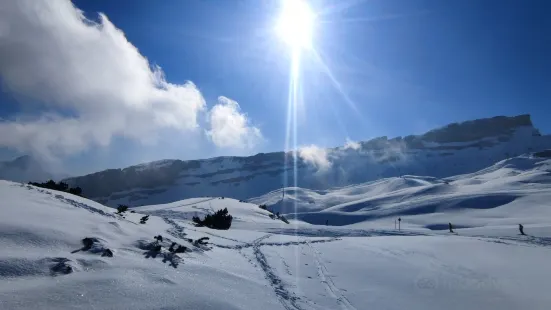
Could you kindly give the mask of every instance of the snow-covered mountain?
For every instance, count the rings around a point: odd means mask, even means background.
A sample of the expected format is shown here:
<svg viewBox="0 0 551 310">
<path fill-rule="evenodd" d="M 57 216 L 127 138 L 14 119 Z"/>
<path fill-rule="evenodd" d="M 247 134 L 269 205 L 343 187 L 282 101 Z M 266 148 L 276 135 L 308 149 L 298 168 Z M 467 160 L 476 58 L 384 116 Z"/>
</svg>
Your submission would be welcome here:
<svg viewBox="0 0 551 310">
<path fill-rule="evenodd" d="M 479 227 L 489 225 L 513 225 L 518 221 L 529 223 L 540 222 L 533 215 L 541 216 L 543 210 L 551 216 L 551 207 L 546 206 L 545 201 L 551 200 L 551 151 L 505 159 L 489 167 L 473 173 L 445 178 L 425 177 L 407 175 L 382 179 L 370 182 L 328 190 L 312 190 L 300 188 L 285 188 L 285 198 L 282 198 L 282 189 L 248 200 L 253 203 L 267 205 L 270 210 L 314 224 L 325 224 L 327 220 L 332 225 L 342 225 L 361 224 L 367 221 L 387 221 L 401 217 L 406 223 L 432 229 L 447 229 L 447 222 L 452 221 L 459 227 Z M 469 215 L 467 220 L 464 214 L 467 210 Z M 533 210 L 535 206 L 539 211 Z"/>
<path fill-rule="evenodd" d="M 546 268 L 551 252 L 551 174 L 551 152 L 542 152 L 531 156 L 522 156 L 502 161 L 478 172 L 441 179 L 430 177 L 404 176 L 328 191 L 289 190 L 286 197 L 300 202 L 303 211 L 287 224 L 269 217 L 269 213 L 254 204 L 221 197 L 200 197 L 165 204 L 137 207 L 123 216 L 115 214 L 115 210 L 90 200 L 69 194 L 6 181 L 0 182 L 0 309 L 280 309 L 303 310 L 341 309 L 404 309 L 419 310 L 448 309 L 548 309 L 551 299 L 548 289 L 551 285 L 551 268 Z M 208 213 L 226 207 L 234 217 L 230 230 L 214 230 L 192 226 L 191 217 Z M 173 242 L 186 247 L 185 253 L 173 253 L 168 250 Z M 199 245 L 192 241 L 209 236 L 208 245 Z M 453 222 L 455 234 L 441 229 Z M 400 230 L 393 228 L 397 216 L 402 218 Z M 138 224 L 143 215 L 151 216 L 145 224 Z M 523 224 L 526 235 L 519 235 L 518 224 Z M 314 223 L 329 218 L 329 226 Z M 152 238 L 158 235 L 164 236 L 161 243 Z M 89 247 L 81 243 L 84 238 L 90 241 Z M 313 204 L 303 202 L 313 198 Z"/>
<path fill-rule="evenodd" d="M 298 152 L 296 181 L 294 177 L 293 154 L 280 152 L 260 154 L 247 157 L 221 157 L 202 160 L 165 160 L 119 169 L 113 169 L 65 180 L 72 186 L 80 186 L 87 197 L 111 206 L 122 202 L 133 206 L 165 203 L 191 197 L 210 196 L 227 196 L 239 199 L 249 199 L 280 188 L 284 185 L 320 190 L 404 175 L 422 175 L 440 178 L 474 172 L 501 160 L 522 154 L 551 148 L 551 135 L 541 135 L 533 125 L 528 114 L 514 117 L 497 117 L 451 124 L 424 134 L 392 138 L 382 137 L 359 143 L 330 149 L 311 148 Z"/>
<path fill-rule="evenodd" d="M 0 162 L 0 179 L 13 181 L 20 182 L 39 181 L 43 181 L 54 178 L 54 174 L 47 171 L 43 166 L 43 164 L 38 161 L 31 156 L 25 155 L 10 161 L 6 161 Z"/>
</svg>

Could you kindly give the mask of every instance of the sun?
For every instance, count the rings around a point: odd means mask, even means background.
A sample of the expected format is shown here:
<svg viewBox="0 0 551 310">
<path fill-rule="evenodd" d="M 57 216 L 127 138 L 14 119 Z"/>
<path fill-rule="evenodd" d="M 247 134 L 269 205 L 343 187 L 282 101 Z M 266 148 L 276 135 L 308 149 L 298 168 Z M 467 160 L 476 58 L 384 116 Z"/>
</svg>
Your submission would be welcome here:
<svg viewBox="0 0 551 310">
<path fill-rule="evenodd" d="M 307 3 L 303 0 L 282 0 L 282 7 L 278 22 L 277 21 L 276 31 L 280 38 L 294 49 L 307 49 L 311 47 L 315 15 Z"/>
</svg>

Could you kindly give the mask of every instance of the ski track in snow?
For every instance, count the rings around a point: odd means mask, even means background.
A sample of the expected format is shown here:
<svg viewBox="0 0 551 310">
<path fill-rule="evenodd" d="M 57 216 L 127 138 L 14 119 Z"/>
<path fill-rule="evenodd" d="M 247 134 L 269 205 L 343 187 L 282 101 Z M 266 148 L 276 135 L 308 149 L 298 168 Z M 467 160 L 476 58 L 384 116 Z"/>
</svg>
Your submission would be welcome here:
<svg viewBox="0 0 551 310">
<path fill-rule="evenodd" d="M 168 209 L 174 209 L 191 205 L 194 205 L 203 203 L 217 199 L 219 199 L 219 197 L 210 197 L 212 198 L 207 198 L 207 199 L 191 203 L 185 204 L 180 205 L 172 207 L 168 207 L 164 208 L 165 210 Z M 196 209 L 200 209 L 202 208 L 198 208 Z"/>
<path fill-rule="evenodd" d="M 245 243 L 241 245 L 222 245 L 211 243 L 214 246 L 222 248 L 231 249 L 235 249 L 239 250 L 245 248 L 253 247 L 258 246 L 258 247 L 263 246 L 286 246 L 299 245 L 311 243 L 320 243 L 331 242 L 340 240 L 342 239 L 337 238 L 333 238 L 331 239 L 322 240 L 306 241 L 300 241 L 278 242 L 273 242 L 255 243 L 254 241 L 251 243 Z"/>
<path fill-rule="evenodd" d="M 285 285 L 283 283 L 282 279 L 278 276 L 274 270 L 269 264 L 265 256 L 260 249 L 261 245 L 261 241 L 271 236 L 271 233 L 257 239 L 252 242 L 252 247 L 254 255 L 258 263 L 276 294 L 284 308 L 290 310 L 303 310 L 298 304 L 299 298 L 293 293 L 286 289 Z"/>
<path fill-rule="evenodd" d="M 197 232 L 198 233 L 202 233 L 215 237 L 222 239 L 223 239 L 239 243 L 244 243 L 244 242 L 239 240 L 222 236 L 220 236 L 220 235 L 208 232 L 190 228 L 185 228 L 191 231 Z"/>
<path fill-rule="evenodd" d="M 523 236 L 519 235 L 518 237 L 508 237 L 504 236 L 498 237 L 479 235 L 474 236 L 467 236 L 477 238 L 482 241 L 490 242 L 508 244 L 506 245 L 528 246 L 547 247 L 551 247 L 551 238 L 542 237 L 538 237 L 527 235 Z"/>
<path fill-rule="evenodd" d="M 184 233 L 184 227 L 181 226 L 171 219 L 166 217 L 163 217 L 163 220 L 168 224 L 172 226 L 172 228 L 168 229 L 167 232 L 174 237 L 181 238 L 179 239 L 184 239 L 186 235 L 186 233 Z"/>
<path fill-rule="evenodd" d="M 307 243 L 313 253 L 313 257 L 317 268 L 318 276 L 329 295 L 336 300 L 340 307 L 344 310 L 356 310 L 356 308 L 351 304 L 347 298 L 341 291 L 333 282 L 325 265 L 319 255 L 319 252 L 309 243 Z"/>
<path fill-rule="evenodd" d="M 40 189 L 30 185 L 21 184 L 20 186 L 25 188 L 29 190 L 33 190 L 41 193 L 49 195 L 60 201 L 71 205 L 75 207 L 87 210 L 87 211 L 111 218 L 116 218 L 116 216 L 99 209 L 95 208 L 83 203 L 74 200 L 69 198 L 67 198 L 60 194 L 55 194 L 48 190 L 44 189 Z"/>
</svg>

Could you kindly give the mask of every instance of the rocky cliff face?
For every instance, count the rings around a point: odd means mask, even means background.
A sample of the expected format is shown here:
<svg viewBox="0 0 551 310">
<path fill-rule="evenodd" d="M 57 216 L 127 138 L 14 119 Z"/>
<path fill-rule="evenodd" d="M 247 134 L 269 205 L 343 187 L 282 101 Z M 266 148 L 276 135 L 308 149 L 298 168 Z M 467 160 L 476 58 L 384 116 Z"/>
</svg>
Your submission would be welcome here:
<svg viewBox="0 0 551 310">
<path fill-rule="evenodd" d="M 133 206 L 169 202 L 190 197 L 209 196 L 226 196 L 242 199 L 258 196 L 286 185 L 317 189 L 349 185 L 381 178 L 408 174 L 441 177 L 473 172 L 488 166 L 500 160 L 525 153 L 539 151 L 551 148 L 551 136 L 543 136 L 533 127 L 529 114 L 513 117 L 498 117 L 451 124 L 420 135 L 392 138 L 382 137 L 363 142 L 358 149 L 335 148 L 324 150 L 325 164 L 323 168 L 307 159 L 298 158 L 295 177 L 292 154 L 281 152 L 262 154 L 246 157 L 220 157 L 211 159 L 186 161 L 176 160 L 166 160 L 120 169 L 114 169 L 65 180 L 72 186 L 81 186 L 86 196 L 106 204 L 128 203 Z"/>
</svg>

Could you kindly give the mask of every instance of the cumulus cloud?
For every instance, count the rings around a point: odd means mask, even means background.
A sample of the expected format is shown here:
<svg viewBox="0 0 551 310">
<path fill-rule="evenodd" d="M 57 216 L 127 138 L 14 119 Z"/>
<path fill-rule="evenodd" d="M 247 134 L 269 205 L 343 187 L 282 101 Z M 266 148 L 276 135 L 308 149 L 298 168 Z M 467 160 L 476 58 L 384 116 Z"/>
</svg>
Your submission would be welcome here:
<svg viewBox="0 0 551 310">
<path fill-rule="evenodd" d="M 251 148 L 258 144 L 262 139 L 262 134 L 258 128 L 250 125 L 247 116 L 241 112 L 238 102 L 222 96 L 218 98 L 218 103 L 209 112 L 207 116 L 207 120 L 210 126 L 210 130 L 205 131 L 207 135 L 216 146 L 226 148 L 239 148 L 237 149 Z"/>
<path fill-rule="evenodd" d="M 346 140 L 345 144 L 343 148 L 345 149 L 349 149 L 356 150 L 360 149 L 360 143 L 356 142 L 352 140 L 347 137 Z"/>
<path fill-rule="evenodd" d="M 28 105 L 25 111 L 32 110 L 36 113 L 19 115 L 0 121 L 0 145 L 23 152 L 47 155 L 67 155 L 84 150 L 93 145 L 106 146 L 115 135 L 142 141 L 151 141 L 161 129 L 173 129 L 184 132 L 194 131 L 198 126 L 198 114 L 205 110 L 205 102 L 200 92 L 193 83 L 173 84 L 166 80 L 160 67 L 152 66 L 125 37 L 124 33 L 113 25 L 105 15 L 100 14 L 98 23 L 89 20 L 67 0 L 9 0 L 0 2 L 0 73 L 3 89 L 13 94 L 24 105 Z M 234 106 L 226 104 L 212 110 L 219 120 L 217 110 L 238 107 L 236 102 Z M 236 113 L 230 115 L 230 120 L 244 121 Z M 225 127 L 239 131 L 242 125 L 233 126 L 229 124 Z M 245 127 L 249 131 L 258 130 Z"/>
<path fill-rule="evenodd" d="M 328 157 L 328 151 L 315 145 L 311 145 L 302 147 L 298 151 L 299 157 L 306 162 L 310 164 L 320 171 L 324 171 L 331 168 L 332 164 Z"/>
</svg>

